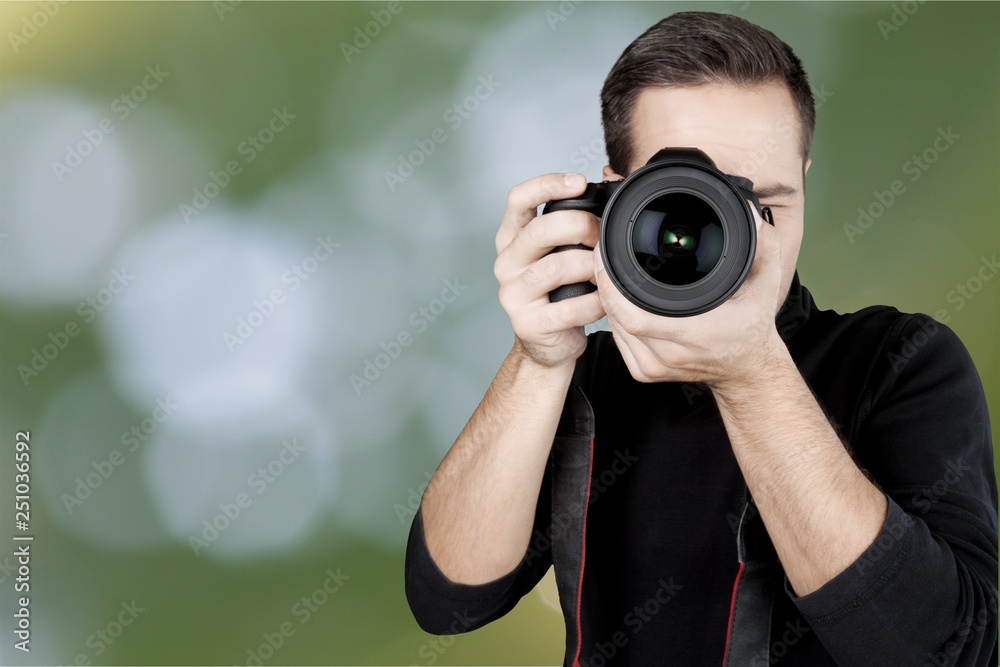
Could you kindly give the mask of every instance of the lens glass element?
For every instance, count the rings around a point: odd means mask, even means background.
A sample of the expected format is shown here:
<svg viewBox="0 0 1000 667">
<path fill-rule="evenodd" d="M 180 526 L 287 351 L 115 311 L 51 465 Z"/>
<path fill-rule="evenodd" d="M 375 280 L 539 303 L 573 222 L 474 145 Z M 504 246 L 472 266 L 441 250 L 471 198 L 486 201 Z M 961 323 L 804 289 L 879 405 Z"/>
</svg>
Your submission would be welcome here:
<svg viewBox="0 0 1000 667">
<path fill-rule="evenodd" d="M 700 197 L 686 192 L 674 192 L 657 197 L 638 214 L 632 232 L 632 245 L 635 258 L 639 265 L 653 279 L 668 285 L 688 285 L 699 281 L 711 272 L 722 258 L 724 243 L 724 232 L 720 219 L 711 205 Z"/>
</svg>

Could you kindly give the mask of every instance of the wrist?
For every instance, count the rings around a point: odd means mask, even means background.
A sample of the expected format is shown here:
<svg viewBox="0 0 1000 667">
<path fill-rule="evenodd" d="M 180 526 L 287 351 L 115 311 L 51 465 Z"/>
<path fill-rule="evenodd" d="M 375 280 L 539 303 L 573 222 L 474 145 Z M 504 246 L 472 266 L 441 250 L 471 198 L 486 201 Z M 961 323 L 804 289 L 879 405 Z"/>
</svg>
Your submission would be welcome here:
<svg viewBox="0 0 1000 667">
<path fill-rule="evenodd" d="M 528 379 L 546 384 L 553 383 L 557 385 L 568 384 L 575 370 L 576 358 L 572 358 L 552 364 L 545 363 L 539 360 L 527 350 L 523 342 L 516 338 L 508 357 L 511 372 L 518 376 L 523 376 Z"/>
<path fill-rule="evenodd" d="M 571 375 L 575 366 L 576 360 L 586 347 L 586 339 L 584 338 L 580 351 L 565 357 L 565 352 L 557 349 L 558 355 L 552 350 L 531 343 L 527 343 L 515 335 L 514 344 L 509 356 L 527 371 L 541 373 L 545 375 L 559 375 L 568 371 Z"/>
<path fill-rule="evenodd" d="M 708 383 L 718 400 L 725 401 L 738 401 L 745 397 L 752 397 L 771 390 L 777 382 L 783 382 L 790 372 L 798 377 L 798 370 L 784 342 L 775 330 L 755 346 L 750 354 L 741 355 L 736 368 L 730 373 Z"/>
</svg>

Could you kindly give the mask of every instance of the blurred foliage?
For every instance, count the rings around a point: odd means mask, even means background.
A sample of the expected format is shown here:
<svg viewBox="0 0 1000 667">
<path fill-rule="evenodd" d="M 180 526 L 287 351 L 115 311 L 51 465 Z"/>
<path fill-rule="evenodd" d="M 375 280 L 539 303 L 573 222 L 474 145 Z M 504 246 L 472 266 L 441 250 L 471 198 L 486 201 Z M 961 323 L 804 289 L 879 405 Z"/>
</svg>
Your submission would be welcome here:
<svg viewBox="0 0 1000 667">
<path fill-rule="evenodd" d="M 815 91 L 825 90 L 814 144 L 800 273 L 822 307 L 845 311 L 885 302 L 906 311 L 945 312 L 979 367 L 995 421 L 1000 411 L 1000 280 L 992 281 L 959 308 L 948 295 L 1000 249 L 1000 85 L 1000 5 L 992 3 L 924 3 L 893 31 L 882 33 L 899 3 L 408 3 L 349 63 L 342 46 L 387 3 L 52 3 L 0 3 L 0 105 L 41 87 L 72 92 L 102 109 L 141 80 L 145 67 L 160 64 L 171 79 L 149 95 L 156 109 L 202 153 L 193 172 L 173 167 L 182 159 L 150 150 L 138 169 L 164 185 L 144 199 L 140 229 L 175 209 L 269 119 L 275 106 L 296 112 L 295 126 L 231 183 L 223 198 L 237 210 L 252 210 L 275 185 L 299 182 L 329 215 L 330 229 L 378 246 L 394 233 L 429 225 L 427 200 L 414 200 L 409 215 L 375 222 L 364 216 L 365 202 L 346 204 L 349 191 L 370 192 L 372 208 L 385 198 L 382 170 L 395 166 L 395 147 L 367 164 L 343 163 L 386 146 L 388 136 L 402 150 L 434 125 L 434 113 L 467 92 L 468 64 L 486 41 L 515 24 L 535 27 L 524 39 L 543 53 L 552 34 L 551 60 L 572 61 L 595 46 L 581 37 L 599 31 L 605 16 L 619 19 L 607 39 L 621 48 L 662 15 L 693 7 L 733 12 L 769 28 L 792 45 L 807 66 Z M 477 183 L 489 200 L 462 192 L 494 154 L 458 154 L 460 141 L 496 149 L 517 139 L 493 130 L 482 117 L 442 150 L 441 162 L 423 176 L 461 211 L 448 218 L 462 245 L 453 252 L 411 252 L 406 265 L 371 267 L 356 279 L 370 290 L 341 325 L 370 344 L 354 347 L 351 368 L 323 369 L 340 382 L 397 330 L 412 307 L 428 301 L 444 276 L 460 270 L 474 293 L 415 346 L 429 365 L 461 348 L 474 359 L 461 405 L 440 408 L 451 415 L 443 428 L 417 398 L 440 391 L 437 378 L 378 397 L 385 410 L 406 412 L 390 442 L 372 454 L 363 451 L 370 422 L 347 432 L 361 451 L 343 460 L 342 491 L 306 542 L 279 553 L 238 560 L 196 558 L 182 541 L 136 551 L 102 548 L 66 531 L 41 502 L 35 500 L 32 609 L 37 650 L 27 661 L 9 645 L 13 581 L 0 581 L 5 624 L 1 661 L 71 664 L 80 652 L 101 664 L 247 664 L 247 653 L 284 622 L 295 621 L 296 632 L 266 664 L 542 664 L 560 664 L 564 637 L 560 613 L 536 591 L 506 617 L 475 633 L 443 641 L 425 634 L 414 624 L 403 597 L 402 562 L 408 521 L 399 521 L 392 508 L 436 466 L 454 434 L 486 387 L 509 339 L 490 274 L 492 237 L 510 182 Z M 115 351 L 91 328 L 47 372 L 26 388 L 14 368 L 75 312 L 75 302 L 27 304 L 8 299 L 0 305 L 0 433 L 6 445 L 16 430 L 37 428 L 54 396 L 75 377 L 106 367 Z M 377 507 L 391 534 L 369 534 L 344 518 L 368 488 L 387 484 L 397 489 Z M 116 617 L 120 603 L 134 599 L 147 610 L 98 658 L 87 638 Z M 904 179 L 908 190 L 852 244 L 844 229 L 896 179 Z M 340 567 L 351 579 L 302 625 L 290 610 Z M 903 170 L 908 160 L 932 146 L 939 128 L 952 128 L 961 138 L 912 184 Z M 10 39 L 44 5 L 58 10 L 16 51 Z M 597 118 L 597 93 L 613 57 L 587 75 L 594 108 L 563 110 Z M 271 218 L 274 229 L 296 228 L 298 190 L 289 189 L 289 205 Z M 477 319 L 492 336 L 456 340 L 464 320 Z M 395 313 L 379 311 L 396 284 L 410 290 Z M 2 507 L 12 506 L 10 458 L 2 461 Z M 327 401 L 322 404 L 337 418 L 347 418 L 353 407 Z M 558 134 L 561 124 L 538 117 L 537 133 Z M 10 180 L 19 166 L 4 158 L 0 181 Z M 533 96 L 505 100 L 510 109 L 531 107 Z M 569 6 L 565 21 L 551 27 L 548 14 Z M 556 83 L 539 76 L 532 86 L 539 94 Z M 565 155 L 552 155 L 548 169 L 565 168 Z M 4 509 L 3 536 L 14 532 Z M 595 181 L 600 165 L 593 164 L 586 174 Z M 407 266 L 427 270 L 414 280 Z M 512 38 L 510 52 L 527 46 Z M 14 233 L 4 219 L 0 231 Z"/>
</svg>

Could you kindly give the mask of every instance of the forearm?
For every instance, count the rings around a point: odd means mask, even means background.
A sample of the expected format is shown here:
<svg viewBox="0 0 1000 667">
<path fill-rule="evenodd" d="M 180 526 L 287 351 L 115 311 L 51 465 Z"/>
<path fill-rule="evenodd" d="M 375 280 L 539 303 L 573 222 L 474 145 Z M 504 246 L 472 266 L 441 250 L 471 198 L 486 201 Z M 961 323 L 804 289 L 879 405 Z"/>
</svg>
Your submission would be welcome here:
<svg viewBox="0 0 1000 667">
<path fill-rule="evenodd" d="M 510 572 L 524 556 L 531 535 L 536 505 L 547 461 L 573 371 L 573 362 L 554 368 L 544 368 L 530 361 L 516 344 L 503 363 L 486 394 L 430 481 L 421 504 L 421 512 L 428 549 L 437 566 L 452 581 L 469 584 L 485 583 Z"/>
<path fill-rule="evenodd" d="M 849 566 L 870 546 L 884 524 L 887 508 L 885 497 L 855 464 L 795 366 L 785 346 L 778 339 L 756 377 L 712 387 L 738 462 L 792 587 L 799 597 L 813 592 Z"/>
</svg>

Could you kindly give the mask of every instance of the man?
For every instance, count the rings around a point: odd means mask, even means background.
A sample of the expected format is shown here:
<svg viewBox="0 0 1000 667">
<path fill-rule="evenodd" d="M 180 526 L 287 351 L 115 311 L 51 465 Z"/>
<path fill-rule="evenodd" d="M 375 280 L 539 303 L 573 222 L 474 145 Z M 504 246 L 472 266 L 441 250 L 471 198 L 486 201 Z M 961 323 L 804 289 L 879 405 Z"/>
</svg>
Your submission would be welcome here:
<svg viewBox="0 0 1000 667">
<path fill-rule="evenodd" d="M 812 96 L 798 57 L 771 33 L 733 16 L 695 12 L 671 15 L 627 47 L 608 76 L 601 94 L 610 181 L 629 175 L 663 147 L 699 147 L 726 173 L 750 177 L 761 204 L 773 211 L 773 227 L 758 220 L 758 248 L 749 278 L 732 298 L 707 313 L 683 319 L 653 315 L 633 305 L 610 283 L 597 251 L 550 252 L 562 244 L 597 245 L 599 219 L 578 210 L 536 215 L 539 204 L 580 195 L 586 182 L 579 174 L 549 174 L 512 188 L 496 241 L 500 301 L 510 317 L 516 341 L 484 398 L 430 482 L 411 530 L 406 567 L 407 596 L 422 628 L 442 635 L 471 630 L 506 614 L 554 563 L 567 630 L 566 665 L 938 665 L 997 664 L 997 500 L 986 401 L 972 361 L 954 334 L 930 318 L 876 306 L 846 316 L 818 309 L 796 275 L 796 261 L 803 233 L 805 182 L 815 115 Z M 597 284 L 597 292 L 550 304 L 548 293 L 557 286 L 588 280 Z M 585 336 L 582 328 L 606 314 L 612 331 Z"/>
</svg>

